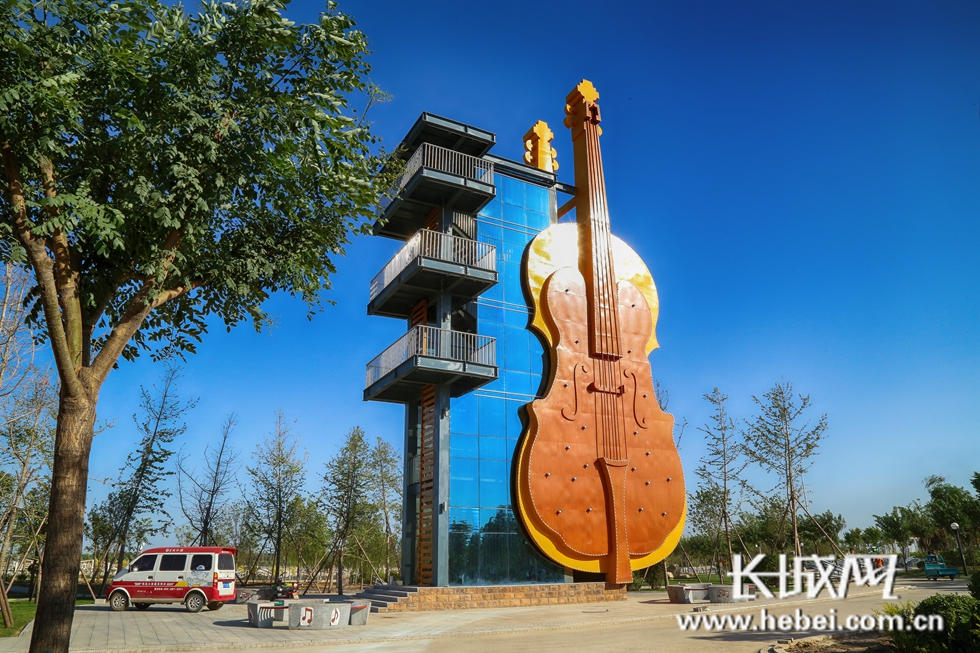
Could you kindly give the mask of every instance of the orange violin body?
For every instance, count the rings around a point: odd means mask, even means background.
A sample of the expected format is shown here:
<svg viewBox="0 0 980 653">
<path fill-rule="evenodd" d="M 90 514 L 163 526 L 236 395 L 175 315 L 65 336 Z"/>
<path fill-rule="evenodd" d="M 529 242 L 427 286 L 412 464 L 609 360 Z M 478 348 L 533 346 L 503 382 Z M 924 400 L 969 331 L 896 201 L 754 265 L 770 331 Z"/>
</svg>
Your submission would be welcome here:
<svg viewBox="0 0 980 653">
<path fill-rule="evenodd" d="M 518 459 L 518 508 L 528 532 L 544 554 L 570 569 L 605 573 L 609 583 L 630 583 L 633 569 L 648 566 L 668 555 L 679 537 L 685 514 L 685 491 L 680 460 L 673 438 L 673 418 L 660 409 L 655 395 L 647 348 L 652 335 L 654 316 L 646 296 L 632 281 L 617 278 L 598 148 L 598 96 L 586 81 L 569 95 L 569 116 L 575 141 L 577 116 L 584 114 L 579 135 L 585 142 L 576 144 L 578 266 L 557 268 L 546 277 L 535 300 L 550 348 L 550 378 L 546 396 L 528 405 L 529 421 Z"/>
</svg>

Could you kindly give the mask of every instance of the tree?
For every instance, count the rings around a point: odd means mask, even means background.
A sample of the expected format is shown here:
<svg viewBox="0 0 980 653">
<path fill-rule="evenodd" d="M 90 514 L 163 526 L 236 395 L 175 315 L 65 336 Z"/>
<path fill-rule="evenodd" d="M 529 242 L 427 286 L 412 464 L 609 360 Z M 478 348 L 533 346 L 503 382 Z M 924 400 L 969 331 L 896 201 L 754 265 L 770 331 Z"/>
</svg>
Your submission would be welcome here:
<svg viewBox="0 0 980 653">
<path fill-rule="evenodd" d="M 923 480 L 930 498 L 925 505 L 925 509 L 936 528 L 946 531 L 953 522 L 958 523 L 964 536 L 971 540 L 975 539 L 975 531 L 978 525 L 975 520 L 980 512 L 980 501 L 965 489 L 948 483 L 944 477 L 937 475 L 932 475 Z"/>
<path fill-rule="evenodd" d="M 809 460 L 817 454 L 817 448 L 827 428 L 827 416 L 823 413 L 813 426 L 808 419 L 800 424 L 803 415 L 811 406 L 810 396 L 800 395 L 794 398 L 792 382 L 777 382 L 770 391 L 763 395 L 763 399 L 752 396 L 760 411 L 754 420 L 746 422 L 747 427 L 745 451 L 749 459 L 755 462 L 765 471 L 776 474 L 779 480 L 776 487 L 782 489 L 785 506 L 784 516 L 788 515 L 791 520 L 794 555 L 801 555 L 797 514 L 799 510 L 800 486 L 803 476 L 813 463 Z"/>
<path fill-rule="evenodd" d="M 884 538 L 893 542 L 900 547 L 905 568 L 908 572 L 907 562 L 908 554 L 907 549 L 911 541 L 912 534 L 911 527 L 911 520 L 908 514 L 909 509 L 901 506 L 895 506 L 891 512 L 881 516 L 877 515 L 873 516 L 877 528 L 881 531 Z"/>
<path fill-rule="evenodd" d="M 385 580 L 391 574 L 392 560 L 396 555 L 400 538 L 400 515 L 402 506 L 403 480 L 400 457 L 391 444 L 378 437 L 370 453 L 369 480 L 376 504 L 381 514 L 384 530 L 383 566 L 385 571 Z"/>
<path fill-rule="evenodd" d="M 337 454 L 327 461 L 323 477 L 324 487 L 322 502 L 326 511 L 330 515 L 335 539 L 333 547 L 338 569 L 338 593 L 343 594 L 343 558 L 355 530 L 370 512 L 370 505 L 365 498 L 370 487 L 369 464 L 370 451 L 363 430 L 359 427 L 353 427 L 346 436 L 343 444 Z"/>
<path fill-rule="evenodd" d="M 160 386 L 154 386 L 155 394 L 141 386 L 142 419 L 133 415 L 141 439 L 137 449 L 128 455 L 111 500 L 120 506 L 117 539 L 120 545 L 117 555 L 116 570 L 121 569 L 126 555 L 125 545 L 130 539 L 130 527 L 134 520 L 144 518 L 157 521 L 160 525 L 143 534 L 147 537 L 166 531 L 171 519 L 164 506 L 171 494 L 163 482 L 175 472 L 167 468 L 167 462 L 174 452 L 166 447 L 186 431 L 186 424 L 180 422 L 182 416 L 196 405 L 196 401 L 182 403 L 176 395 L 176 382 L 180 377 L 180 368 L 169 364 L 161 375 Z"/>
<path fill-rule="evenodd" d="M 866 544 L 873 549 L 878 549 L 884 539 L 884 535 L 880 529 L 874 526 L 866 528 L 863 532 L 863 539 Z"/>
<path fill-rule="evenodd" d="M 284 414 L 280 410 L 276 415 L 275 425 L 270 435 L 253 453 L 253 465 L 245 467 L 252 481 L 252 493 L 248 500 L 249 511 L 256 522 L 252 525 L 274 546 L 273 579 L 281 574 L 284 538 L 288 537 L 287 529 L 293 527 L 299 514 L 296 509 L 302 506 L 301 493 L 305 484 L 307 453 L 300 451 L 298 438 L 292 434 L 292 426 L 287 424 Z"/>
<path fill-rule="evenodd" d="M 235 414 L 230 414 L 221 428 L 221 441 L 216 449 L 208 445 L 203 453 L 204 471 L 199 475 L 196 466 L 188 470 L 188 456 L 182 454 L 178 457 L 177 468 L 178 496 L 180 508 L 193 534 L 190 545 L 214 546 L 216 523 L 218 516 L 229 502 L 226 496 L 231 488 L 240 467 L 238 463 L 238 452 L 231 448 L 228 442 L 229 437 L 236 424 Z"/>
<path fill-rule="evenodd" d="M 696 471 L 703 489 L 710 491 L 717 497 L 720 526 L 723 531 L 727 548 L 728 565 L 732 564 L 733 557 L 732 538 L 732 514 L 737 513 L 738 507 L 735 503 L 733 494 L 736 489 L 743 490 L 746 485 L 741 475 L 748 463 L 743 457 L 744 444 L 740 441 L 733 421 L 727 412 L 725 402 L 729 399 L 715 387 L 712 392 L 703 396 L 712 406 L 711 422 L 699 428 L 705 435 L 707 454 L 700 459 L 701 464 Z"/>
<path fill-rule="evenodd" d="M 87 473 L 99 392 L 112 368 L 144 351 L 190 353 L 216 319 L 229 328 L 250 320 L 258 329 L 270 323 L 261 305 L 275 291 L 300 297 L 314 310 L 351 233 L 367 233 L 375 217 L 372 210 L 399 170 L 383 155 L 370 154 L 375 139 L 368 124 L 348 104 L 359 94 L 379 99 L 368 83 L 367 38 L 330 2 L 316 24 L 296 25 L 282 16 L 284 0 L 240 0 L 204 4 L 197 16 L 156 0 L 10 0 L 0 5 L 0 152 L 3 164 L 0 206 L 0 259 L 31 271 L 30 321 L 51 348 L 60 383 L 47 556 L 31 651 L 63 653 L 68 647 L 81 552 Z"/>
<path fill-rule="evenodd" d="M 23 509 L 26 496 L 35 487 L 44 483 L 48 474 L 54 437 L 53 420 L 56 397 L 48 373 L 36 363 L 36 346 L 32 332 L 25 323 L 26 311 L 24 301 L 30 288 L 29 277 L 15 266 L 1 266 L 0 271 L 0 479 L 0 576 L 0 581 L 7 569 L 18 520 L 18 512 Z M 13 620 L 5 592 L 0 586 L 0 619 L 5 627 L 12 627 Z M 22 538 L 32 534 L 16 533 Z"/>
<path fill-rule="evenodd" d="M 857 550 L 861 549 L 865 542 L 862 529 L 858 528 L 853 528 L 845 532 L 843 539 L 844 542 L 847 547 L 852 550 Z"/>
</svg>

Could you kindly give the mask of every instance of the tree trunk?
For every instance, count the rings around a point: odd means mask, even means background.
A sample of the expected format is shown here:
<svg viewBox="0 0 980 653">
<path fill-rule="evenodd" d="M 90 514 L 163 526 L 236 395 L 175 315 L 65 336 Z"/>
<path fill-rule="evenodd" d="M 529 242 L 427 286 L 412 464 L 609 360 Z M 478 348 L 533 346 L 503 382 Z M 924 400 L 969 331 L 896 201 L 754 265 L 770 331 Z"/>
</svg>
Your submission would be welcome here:
<svg viewBox="0 0 980 653">
<path fill-rule="evenodd" d="M 343 595 L 343 557 L 344 551 L 346 547 L 346 542 L 341 543 L 340 551 L 337 557 L 338 561 L 338 566 L 337 564 L 338 572 L 337 576 L 338 588 L 338 595 Z"/>
<path fill-rule="evenodd" d="M 94 432 L 96 398 L 68 396 L 63 390 L 60 399 L 52 473 L 48 528 L 44 556 L 41 566 L 41 576 L 45 579 L 41 585 L 35 622 L 45 626 L 33 630 L 30 653 L 67 653 L 75 604 L 81 557 L 90 448 Z"/>
</svg>

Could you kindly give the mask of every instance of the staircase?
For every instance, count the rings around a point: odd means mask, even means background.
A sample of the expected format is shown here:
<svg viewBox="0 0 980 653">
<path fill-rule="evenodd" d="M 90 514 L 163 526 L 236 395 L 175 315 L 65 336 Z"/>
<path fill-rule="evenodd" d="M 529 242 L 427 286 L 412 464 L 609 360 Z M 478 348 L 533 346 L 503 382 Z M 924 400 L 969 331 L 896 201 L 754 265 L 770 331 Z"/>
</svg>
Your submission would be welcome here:
<svg viewBox="0 0 980 653">
<path fill-rule="evenodd" d="M 418 592 L 418 588 L 413 586 L 391 585 L 378 584 L 364 590 L 351 598 L 370 602 L 372 613 L 386 612 L 401 600 L 406 599 L 413 594 Z"/>
</svg>

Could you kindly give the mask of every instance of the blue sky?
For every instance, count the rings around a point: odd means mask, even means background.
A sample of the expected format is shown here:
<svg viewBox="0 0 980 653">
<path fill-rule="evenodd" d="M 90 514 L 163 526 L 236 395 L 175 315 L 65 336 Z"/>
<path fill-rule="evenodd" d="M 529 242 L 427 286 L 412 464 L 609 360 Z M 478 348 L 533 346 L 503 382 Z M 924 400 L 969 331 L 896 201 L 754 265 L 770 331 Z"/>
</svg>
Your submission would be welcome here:
<svg viewBox="0 0 980 653">
<path fill-rule="evenodd" d="M 633 246 L 650 267 L 660 291 L 659 349 L 651 357 L 655 377 L 671 392 L 670 412 L 690 422 L 680 451 L 692 486 L 704 439 L 695 429 L 707 420 L 707 403 L 700 397 L 716 386 L 731 396 L 730 409 L 737 418 L 753 415 L 752 399 L 781 379 L 792 381 L 830 420 L 827 438 L 807 479 L 814 509 L 843 513 L 849 527 L 871 525 L 872 517 L 923 495 L 922 478 L 937 473 L 962 486 L 980 466 L 977 410 L 980 395 L 980 4 L 968 2 L 602 2 L 467 3 L 347 0 L 340 3 L 372 40 L 372 79 L 395 98 L 370 116 L 388 148 L 394 147 L 423 110 L 444 115 L 497 133 L 496 155 L 519 159 L 522 135 L 537 119 L 547 120 L 555 131 L 561 179 L 572 181 L 570 141 L 562 120 L 565 94 L 584 77 L 600 90 L 604 133 L 602 142 L 613 231 Z M 282 408 L 309 450 L 310 488 L 345 434 L 354 424 L 401 447 L 402 407 L 361 401 L 365 364 L 405 330 L 401 321 L 365 316 L 369 281 L 397 249 L 397 242 L 361 237 L 349 247 L 326 297 L 337 303 L 309 321 L 300 302 L 279 296 L 268 303 L 278 325 L 267 333 L 215 328 L 186 366 L 182 392 L 201 401 L 189 418 L 185 448 L 199 452 L 232 410 L 240 415 L 235 440 L 247 458 Z M 99 418 L 115 420 L 116 427 L 96 437 L 90 475 L 113 478 L 137 436 L 130 417 L 137 408 L 139 385 L 153 382 L 158 371 L 147 358 L 113 372 L 101 394 Z M 322 4 L 294 0 L 287 13 L 295 21 L 313 21 Z M 90 496 L 98 498 L 107 490 L 96 482 Z"/>
</svg>

